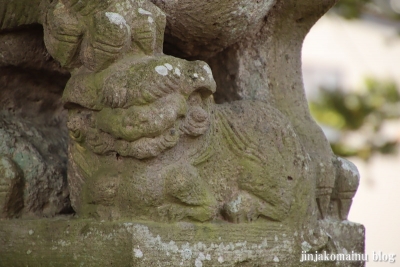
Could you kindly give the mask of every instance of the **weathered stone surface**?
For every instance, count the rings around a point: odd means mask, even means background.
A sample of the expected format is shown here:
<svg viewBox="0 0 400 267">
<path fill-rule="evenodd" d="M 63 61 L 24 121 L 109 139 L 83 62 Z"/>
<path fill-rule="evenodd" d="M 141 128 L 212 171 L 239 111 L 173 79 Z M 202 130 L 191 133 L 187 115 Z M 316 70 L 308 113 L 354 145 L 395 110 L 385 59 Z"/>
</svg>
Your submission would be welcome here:
<svg viewBox="0 0 400 267">
<path fill-rule="evenodd" d="M 215 14 L 212 10 L 222 15 L 213 21 L 217 23 L 228 18 L 233 21 L 238 17 L 240 13 L 228 12 L 233 8 L 224 4 L 224 0 L 217 8 L 211 9 L 216 4 L 203 3 L 207 7 L 200 10 L 192 1 L 186 0 L 184 6 L 193 6 L 197 13 L 193 15 L 192 10 L 188 11 L 185 7 L 178 7 L 175 2 L 152 1 L 167 13 L 166 52 L 184 58 L 193 58 L 192 55 L 197 53 L 197 57 L 206 60 L 212 69 L 217 85 L 217 90 L 215 97 L 217 103 L 229 102 L 234 100 L 249 99 L 261 100 L 269 103 L 287 116 L 310 156 L 317 186 L 316 196 L 323 211 L 328 209 L 330 196 L 335 183 L 334 157 L 327 141 L 321 130 L 312 119 L 309 113 L 304 93 L 301 74 L 301 47 L 305 36 L 311 27 L 335 2 L 334 0 L 321 1 L 311 0 L 296 1 L 292 0 L 274 2 L 270 9 L 267 8 L 273 1 L 261 1 L 264 9 L 257 9 L 265 12 L 260 28 L 256 22 L 254 29 L 248 26 L 246 31 L 240 35 L 233 32 L 236 28 L 226 24 L 216 27 L 207 27 L 207 33 L 202 41 L 197 41 L 190 35 L 185 39 L 190 45 L 176 45 L 176 40 L 185 38 L 181 32 L 185 32 L 186 27 L 200 28 L 208 23 L 208 19 Z M 237 41 L 232 44 L 220 42 L 212 38 L 210 32 L 221 36 L 227 33 L 237 37 Z M 251 1 L 241 0 L 239 6 L 249 8 L 256 4 Z M 214 43 L 220 47 L 210 52 L 207 47 L 212 48 Z M 187 24 L 192 18 L 197 18 L 195 23 Z"/>
<path fill-rule="evenodd" d="M 3 155 L 0 159 L 0 201 L 1 213 L 0 217 L 7 218 L 16 217 L 23 208 L 23 198 L 22 194 L 24 185 L 21 172 L 18 167 L 13 160 Z"/>
<path fill-rule="evenodd" d="M 40 22 L 40 18 L 41 12 L 40 8 L 42 0 L 20 1 L 14 1 L 2 0 L 0 3 L 0 15 L 1 13 L 0 22 L 0 30 L 9 30 L 13 29 L 22 25 L 27 25 Z"/>
<path fill-rule="evenodd" d="M 252 266 L 288 266 L 293 267 L 302 266 L 364 266 L 362 262 L 300 262 L 302 250 L 300 243 L 307 247 L 308 243 L 303 238 L 306 231 L 314 231 L 307 229 L 292 230 L 277 222 L 269 224 L 262 223 L 242 224 L 216 223 L 200 223 L 180 222 L 172 224 L 133 221 L 119 222 L 104 222 L 76 219 L 54 219 L 52 220 L 28 220 L 0 221 L 0 239 L 5 245 L 0 246 L 0 266 L 83 266 L 130 266 L 134 267 L 149 266 L 200 266 L 204 267 L 233 266 L 247 267 Z M 363 250 L 364 242 L 363 234 L 364 230 L 362 225 L 346 222 L 328 222 L 322 221 L 321 225 L 331 234 L 332 240 L 342 240 L 331 242 L 328 246 L 328 253 L 344 253 L 359 252 Z"/>
<path fill-rule="evenodd" d="M 234 0 L 206 1 L 196 2 L 192 0 L 174 1 L 152 0 L 152 2 L 162 9 L 167 15 L 166 48 L 168 52 L 174 54 L 178 53 L 185 58 L 190 58 L 203 59 L 211 57 L 244 38 L 255 35 L 264 25 L 264 21 L 269 12 L 277 1 L 273 0 L 250 1 L 244 0 Z"/>
<path fill-rule="evenodd" d="M 57 137 L 52 136 L 48 133 L 53 131 L 57 132 L 57 128 L 53 126 L 42 127 L 38 128 L 28 120 L 24 120 L 19 117 L 9 116 L 2 114 L 0 122 L 0 156 L 0 167 L 3 171 L 0 177 L 2 185 L 0 189 L 0 207 L 4 212 L 1 217 L 12 217 L 53 216 L 59 213 L 66 212 L 69 208 L 69 195 L 66 180 L 66 171 L 65 164 L 67 159 L 64 148 L 65 142 Z M 11 179 L 10 183 L 5 181 Z M 6 175 L 11 172 L 11 175 Z"/>
<path fill-rule="evenodd" d="M 44 104 L 18 106 L 19 101 L 8 101 L 23 90 L 11 90 L 8 82 L 4 94 L 12 112 L 5 111 L 3 135 L 7 141 L 3 145 L 0 185 L 6 189 L 0 200 L 2 217 L 16 217 L 31 212 L 32 216 L 50 216 L 62 212 L 69 205 L 65 181 L 66 125 L 69 131 L 68 176 L 70 198 L 78 218 L 65 220 L 1 221 L 0 239 L 6 264 L 23 265 L 30 259 L 38 265 L 93 266 L 224 266 L 308 266 L 299 262 L 301 251 L 363 252 L 364 227 L 345 221 L 359 180 L 358 172 L 352 164 L 333 155 L 326 139 L 309 114 L 302 85 L 300 67 L 301 44 L 310 27 L 335 1 L 304 0 L 224 1 L 153 1 L 158 7 L 147 1 L 112 0 L 100 1 L 55 0 L 37 2 L 30 18 L 16 20 L 12 14 L 24 15 L 26 10 L 13 3 L 5 3 L 1 29 L 37 22 L 42 23 L 47 51 L 72 74 L 63 93 L 63 103 L 68 111 L 68 123 L 63 115 L 60 84 L 51 79 L 48 86 L 36 86 L 33 95 Z M 8 53 L 0 65 L 5 70 L 13 69 L 3 77 L 15 77 L 24 73 L 49 73 L 65 79 L 65 71 L 56 65 L 46 53 L 27 58 L 24 52 Z M 23 34 L 2 36 L 10 43 L 32 42 Z M 19 149 L 28 160 L 23 162 L 12 154 Z M 311 266 L 337 266 L 333 263 L 307 263 Z M 175 57 L 162 54 L 165 26 L 166 30 L 165 51 Z M 362 262 L 346 263 L 342 266 L 363 266 Z M 199 59 L 208 61 L 188 61 L 184 59 Z"/>
<path fill-rule="evenodd" d="M 6 175 L 0 175 L 1 186 L 0 201 L 1 217 L 48 217 L 71 210 L 69 202 L 66 173 L 67 153 L 67 142 L 66 113 L 62 107 L 61 94 L 69 75 L 66 71 L 61 69 L 46 51 L 43 40 L 43 30 L 41 26 L 37 25 L 10 32 L 7 31 L 0 33 L 0 147 L 1 168 Z M 15 173 L 9 176 L 8 172 Z"/>
<path fill-rule="evenodd" d="M 110 64 L 127 53 L 132 52 L 136 54 L 161 54 L 164 34 L 165 16 L 159 9 L 147 1 L 125 1 L 112 0 L 108 1 L 53 1 L 44 11 L 45 20 L 43 24 L 45 31 L 44 39 L 48 50 L 65 68 L 73 69 L 83 65 L 86 69 L 97 71 L 105 69 Z"/>
</svg>

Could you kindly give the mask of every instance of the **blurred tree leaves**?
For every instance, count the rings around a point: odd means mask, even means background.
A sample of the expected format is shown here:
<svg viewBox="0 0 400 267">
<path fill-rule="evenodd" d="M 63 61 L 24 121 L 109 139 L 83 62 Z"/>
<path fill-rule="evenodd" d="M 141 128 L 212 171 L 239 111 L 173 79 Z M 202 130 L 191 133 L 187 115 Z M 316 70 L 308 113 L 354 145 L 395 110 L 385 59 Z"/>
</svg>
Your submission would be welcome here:
<svg viewBox="0 0 400 267">
<path fill-rule="evenodd" d="M 358 18 L 361 14 L 365 5 L 366 4 L 372 1 L 370 0 L 339 0 L 337 4 L 335 5 L 334 9 L 342 16 L 348 19 Z"/>
<path fill-rule="evenodd" d="M 396 21 L 400 20 L 400 7 L 399 0 L 338 0 L 337 4 L 336 4 L 332 10 L 333 11 L 347 19 L 354 19 L 359 18 L 363 15 L 367 15 L 372 16 L 379 19 L 389 21 Z"/>
<path fill-rule="evenodd" d="M 391 154 L 396 153 L 400 140 L 390 139 L 382 130 L 386 122 L 392 120 L 400 119 L 400 96 L 399 91 L 394 82 L 384 82 L 371 79 L 366 79 L 366 90 L 362 91 L 358 91 L 344 90 L 340 88 L 334 90 L 322 88 L 317 99 L 310 101 L 310 109 L 312 114 L 325 130 L 333 134 L 334 138 L 330 138 L 331 147 L 336 154 L 345 157 L 355 156 L 367 161 L 375 154 Z M 366 14 L 392 21 L 400 19 L 400 13 L 392 8 L 389 0 L 339 0 L 332 10 L 347 19 L 356 19 Z"/>
<path fill-rule="evenodd" d="M 392 154 L 396 152 L 399 140 L 392 140 L 387 137 L 382 130 L 384 123 L 389 120 L 400 119 L 400 94 L 394 82 L 384 82 L 371 79 L 366 79 L 366 89 L 362 91 L 352 91 L 340 89 L 335 90 L 322 88 L 317 98 L 309 102 L 310 110 L 315 119 L 324 127 L 327 127 L 336 132 L 336 136 L 335 140 L 330 140 L 332 149 L 337 155 L 345 157 L 356 156 L 367 161 L 374 153 L 388 154 Z"/>
</svg>

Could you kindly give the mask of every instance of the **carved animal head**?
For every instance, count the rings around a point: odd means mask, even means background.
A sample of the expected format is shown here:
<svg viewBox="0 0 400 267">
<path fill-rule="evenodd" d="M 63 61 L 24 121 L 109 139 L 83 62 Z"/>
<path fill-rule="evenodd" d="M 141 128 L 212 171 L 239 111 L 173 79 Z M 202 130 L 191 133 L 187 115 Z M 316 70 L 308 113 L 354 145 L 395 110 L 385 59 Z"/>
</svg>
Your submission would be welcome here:
<svg viewBox="0 0 400 267">
<path fill-rule="evenodd" d="M 70 112 L 68 127 L 74 140 L 84 144 L 96 153 L 101 154 L 112 152 L 116 152 L 123 156 L 132 156 L 140 159 L 157 156 L 163 151 L 176 145 L 180 135 L 185 134 L 193 136 L 198 136 L 206 132 L 209 126 L 209 113 L 207 109 L 212 101 L 211 94 L 215 92 L 216 87 L 210 67 L 203 62 L 197 61 L 192 62 L 168 56 L 140 58 L 133 56 L 123 60 L 101 72 L 87 74 L 82 70 L 68 82 L 63 97 Z"/>
</svg>

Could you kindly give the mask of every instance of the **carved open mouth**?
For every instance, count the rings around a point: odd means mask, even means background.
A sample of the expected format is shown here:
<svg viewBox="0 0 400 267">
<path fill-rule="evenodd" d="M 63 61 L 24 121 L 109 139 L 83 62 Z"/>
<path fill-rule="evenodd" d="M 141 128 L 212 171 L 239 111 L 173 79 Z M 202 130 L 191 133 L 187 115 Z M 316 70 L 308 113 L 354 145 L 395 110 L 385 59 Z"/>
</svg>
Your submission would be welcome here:
<svg viewBox="0 0 400 267">
<path fill-rule="evenodd" d="M 116 138 L 110 134 L 95 128 L 91 128 L 89 125 L 90 123 L 86 121 L 82 127 L 78 128 L 70 127 L 70 135 L 76 143 L 85 143 L 88 148 L 95 153 L 101 155 L 105 155 L 111 153 L 117 153 L 121 156 L 128 157 L 134 157 L 139 159 L 155 157 L 167 149 L 176 145 L 179 139 L 181 133 L 179 127 L 182 119 L 179 119 L 170 127 L 163 131 L 158 135 L 153 137 L 149 136 L 141 137 L 132 141 L 126 140 L 122 138 Z M 73 122 L 68 125 L 72 126 Z"/>
</svg>

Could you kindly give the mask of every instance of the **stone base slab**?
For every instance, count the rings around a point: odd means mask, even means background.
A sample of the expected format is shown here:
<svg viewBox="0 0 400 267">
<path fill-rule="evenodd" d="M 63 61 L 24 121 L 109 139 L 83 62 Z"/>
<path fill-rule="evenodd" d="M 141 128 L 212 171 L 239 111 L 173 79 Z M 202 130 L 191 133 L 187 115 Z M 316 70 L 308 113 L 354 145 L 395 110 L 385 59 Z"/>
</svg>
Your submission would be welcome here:
<svg viewBox="0 0 400 267">
<path fill-rule="evenodd" d="M 300 236 L 304 233 L 297 231 L 292 231 L 280 223 L 270 223 L 260 222 L 245 224 L 215 223 L 190 223 L 186 222 L 172 223 L 161 223 L 136 221 L 128 222 L 110 222 L 64 218 L 55 219 L 27 220 L 6 220 L 0 221 L 0 266 L 4 267 L 69 266 L 115 266 L 119 267 L 128 266 L 143 267 L 164 266 L 193 266 L 197 267 L 216 266 L 254 267 L 263 266 L 364 266 L 364 262 L 300 262 L 304 242 Z M 341 254 L 345 250 L 349 253 L 364 253 L 364 235 L 365 231 L 363 226 L 345 221 L 341 222 L 322 221 L 322 225 L 331 237 Z"/>
</svg>

